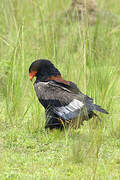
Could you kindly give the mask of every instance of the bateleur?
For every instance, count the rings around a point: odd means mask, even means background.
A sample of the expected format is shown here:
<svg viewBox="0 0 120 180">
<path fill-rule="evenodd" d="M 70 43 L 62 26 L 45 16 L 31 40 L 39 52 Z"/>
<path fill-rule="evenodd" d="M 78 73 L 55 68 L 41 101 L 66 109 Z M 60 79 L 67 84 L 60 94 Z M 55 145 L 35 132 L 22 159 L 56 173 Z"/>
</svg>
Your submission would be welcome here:
<svg viewBox="0 0 120 180">
<path fill-rule="evenodd" d="M 37 96 L 41 104 L 44 106 L 46 115 L 46 121 L 45 128 L 53 129 L 54 128 L 58 128 L 62 129 L 62 128 L 71 124 L 72 123 L 77 122 L 77 126 L 79 126 L 84 123 L 82 121 L 87 120 L 93 117 L 93 116 L 97 116 L 94 112 L 94 111 L 98 111 L 102 113 L 108 114 L 108 112 L 102 108 L 100 106 L 93 103 L 93 99 L 82 93 L 77 86 L 73 82 L 64 80 L 61 75 L 61 74 L 57 68 L 48 60 L 44 59 L 34 61 L 30 66 L 29 71 L 29 78 L 31 81 L 34 77 L 36 77 L 36 81 L 34 83 L 34 88 Z"/>
</svg>

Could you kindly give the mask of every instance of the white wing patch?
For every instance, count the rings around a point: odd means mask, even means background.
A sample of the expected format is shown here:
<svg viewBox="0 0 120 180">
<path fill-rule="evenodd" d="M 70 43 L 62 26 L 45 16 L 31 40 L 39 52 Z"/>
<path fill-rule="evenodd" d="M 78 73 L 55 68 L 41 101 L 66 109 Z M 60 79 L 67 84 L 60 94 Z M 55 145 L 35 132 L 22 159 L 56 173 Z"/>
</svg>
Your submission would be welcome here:
<svg viewBox="0 0 120 180">
<path fill-rule="evenodd" d="M 69 107 L 75 109 L 81 109 L 84 105 L 82 102 L 76 99 L 75 98 L 72 102 L 67 105 L 67 107 Z"/>
<path fill-rule="evenodd" d="M 55 108 L 57 114 L 62 117 L 62 118 L 66 120 L 71 119 L 76 117 L 80 114 L 81 110 L 84 105 L 82 102 L 76 99 L 75 98 L 72 102 L 65 106 L 63 106 Z"/>
</svg>

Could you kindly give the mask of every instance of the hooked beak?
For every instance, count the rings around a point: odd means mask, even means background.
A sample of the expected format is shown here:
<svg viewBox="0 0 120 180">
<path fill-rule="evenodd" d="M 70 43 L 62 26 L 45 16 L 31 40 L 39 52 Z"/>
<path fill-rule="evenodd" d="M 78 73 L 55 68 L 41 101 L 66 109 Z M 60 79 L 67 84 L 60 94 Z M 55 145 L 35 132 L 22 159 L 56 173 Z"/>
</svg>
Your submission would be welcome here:
<svg viewBox="0 0 120 180">
<path fill-rule="evenodd" d="M 32 71 L 30 72 L 29 73 L 29 79 L 32 80 L 36 74 L 38 72 L 36 71 Z"/>
</svg>

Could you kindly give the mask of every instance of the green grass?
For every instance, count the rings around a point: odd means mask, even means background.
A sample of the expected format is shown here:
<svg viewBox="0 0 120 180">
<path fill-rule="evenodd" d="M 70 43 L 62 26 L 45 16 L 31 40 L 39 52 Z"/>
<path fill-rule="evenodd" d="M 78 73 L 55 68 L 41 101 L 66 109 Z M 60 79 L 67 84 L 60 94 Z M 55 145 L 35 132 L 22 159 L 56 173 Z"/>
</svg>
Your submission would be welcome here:
<svg viewBox="0 0 120 180">
<path fill-rule="evenodd" d="M 118 19 L 111 22 L 109 17 L 105 20 L 99 17 L 96 25 L 90 26 L 71 21 L 66 22 L 61 14 L 69 7 L 70 1 L 66 0 L 62 1 L 54 0 L 52 2 L 48 0 L 43 1 L 31 0 L 27 1 L 23 0 L 1 0 L 0 12 L 0 100 L 1 107 L 0 112 L 0 179 L 5 180 L 9 179 L 13 180 L 20 179 L 27 180 L 40 179 L 71 179 L 82 179 L 86 180 L 91 179 L 95 180 L 102 179 L 120 179 L 120 87 L 120 28 Z M 109 112 L 109 115 L 98 114 L 102 117 L 102 123 L 98 124 L 96 119 L 92 119 L 79 129 L 71 129 L 70 131 L 60 132 L 56 130 L 52 133 L 44 130 L 45 117 L 43 108 L 38 101 L 33 88 L 33 83 L 29 82 L 28 71 L 31 62 L 39 58 L 46 58 L 51 59 L 53 63 L 57 66 L 66 80 L 71 80 L 77 84 L 81 91 L 94 98 L 95 103 L 99 104 Z M 103 0 L 98 5 L 103 9 L 109 11 L 119 17 L 119 0 L 111 0 L 107 2 Z"/>
</svg>

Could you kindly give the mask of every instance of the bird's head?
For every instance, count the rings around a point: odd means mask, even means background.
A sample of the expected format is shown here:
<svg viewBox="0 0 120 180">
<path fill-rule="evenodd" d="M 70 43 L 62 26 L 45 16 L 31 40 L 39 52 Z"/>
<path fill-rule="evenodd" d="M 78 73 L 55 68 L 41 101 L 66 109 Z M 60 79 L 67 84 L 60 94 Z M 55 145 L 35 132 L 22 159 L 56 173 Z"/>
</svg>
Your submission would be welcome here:
<svg viewBox="0 0 120 180">
<path fill-rule="evenodd" d="M 37 60 L 32 63 L 29 68 L 29 79 L 31 80 L 35 77 L 41 81 L 44 81 L 48 78 L 52 76 L 56 76 L 61 75 L 58 69 L 56 69 L 54 65 L 48 60 L 44 59 L 39 59 L 41 60 Z"/>
</svg>

